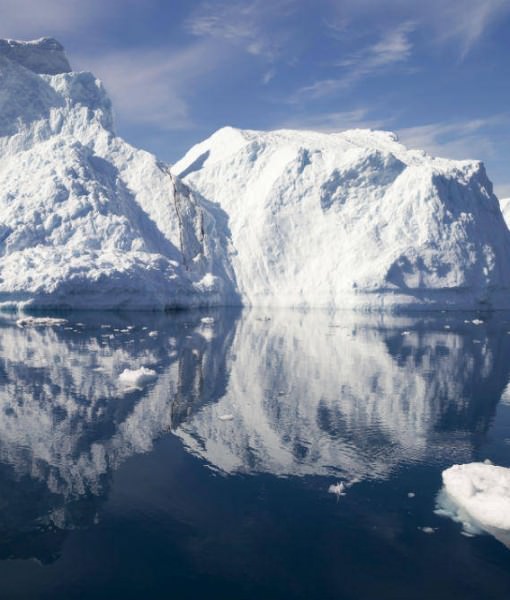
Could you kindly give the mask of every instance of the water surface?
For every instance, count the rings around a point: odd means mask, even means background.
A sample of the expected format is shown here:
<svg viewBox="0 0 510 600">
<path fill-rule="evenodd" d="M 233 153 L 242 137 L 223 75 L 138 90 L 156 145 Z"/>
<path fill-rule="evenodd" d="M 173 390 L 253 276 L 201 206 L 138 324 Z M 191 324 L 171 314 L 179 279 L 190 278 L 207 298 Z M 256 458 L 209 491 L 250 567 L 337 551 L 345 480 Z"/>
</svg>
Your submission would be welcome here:
<svg viewBox="0 0 510 600">
<path fill-rule="evenodd" d="M 510 550 L 489 535 L 465 537 L 459 524 L 434 513 L 443 469 L 455 463 L 487 459 L 510 467 L 510 393 L 505 392 L 510 376 L 510 314 L 483 315 L 481 325 L 471 322 L 481 315 L 444 313 L 396 317 L 372 317 L 282 310 L 185 312 L 168 315 L 138 314 L 70 314 L 62 327 L 21 328 L 5 316 L 0 325 L 0 594 L 4 598 L 344 598 L 349 599 L 510 598 Z M 145 366 L 156 371 L 156 380 L 138 388 L 122 386 L 117 377 L 123 369 Z M 330 484 L 344 482 L 345 496 L 328 493 Z"/>
</svg>

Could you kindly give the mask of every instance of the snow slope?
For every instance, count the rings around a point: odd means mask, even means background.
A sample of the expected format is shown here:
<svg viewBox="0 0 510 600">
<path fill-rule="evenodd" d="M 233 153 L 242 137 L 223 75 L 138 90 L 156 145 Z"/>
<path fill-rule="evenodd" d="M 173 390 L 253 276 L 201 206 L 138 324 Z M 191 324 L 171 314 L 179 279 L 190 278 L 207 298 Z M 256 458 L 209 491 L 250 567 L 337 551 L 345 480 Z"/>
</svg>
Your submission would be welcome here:
<svg viewBox="0 0 510 600">
<path fill-rule="evenodd" d="M 475 161 L 453 161 L 431 157 L 422 152 L 406 150 L 391 133 L 362 130 L 331 134 L 287 130 L 263 132 L 224 128 L 193 148 L 172 169 L 205 198 L 217 202 L 227 212 L 235 251 L 233 265 L 242 296 L 246 304 L 257 305 L 315 306 L 371 309 L 427 306 L 465 308 L 510 306 L 510 236 L 482 164 Z"/>
<path fill-rule="evenodd" d="M 510 228 L 510 198 L 503 198 L 505 199 L 500 199 L 500 205 L 503 216 L 508 227 Z"/>
<path fill-rule="evenodd" d="M 151 154 L 135 149 L 114 134 L 111 102 L 101 83 L 89 72 L 72 72 L 61 46 L 54 40 L 47 38 L 28 43 L 0 40 L 0 307 L 153 308 L 223 303 L 235 293 L 228 258 L 228 240 L 223 233 L 225 217 L 220 209 L 200 200 Z"/>
</svg>

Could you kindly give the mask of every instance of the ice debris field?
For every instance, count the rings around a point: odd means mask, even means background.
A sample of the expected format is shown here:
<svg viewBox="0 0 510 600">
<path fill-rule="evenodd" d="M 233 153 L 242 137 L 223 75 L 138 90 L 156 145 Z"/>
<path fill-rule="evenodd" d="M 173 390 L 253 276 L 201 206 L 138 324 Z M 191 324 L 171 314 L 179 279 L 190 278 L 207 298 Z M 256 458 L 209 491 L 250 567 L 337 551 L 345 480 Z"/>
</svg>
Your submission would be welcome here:
<svg viewBox="0 0 510 600">
<path fill-rule="evenodd" d="M 152 309 L 221 305 L 251 305 L 373 309 L 424 308 L 510 308 L 510 234 L 482 163 L 434 158 L 418 150 L 407 150 L 391 132 L 356 130 L 329 134 L 301 131 L 258 132 L 224 128 L 194 147 L 171 168 L 149 153 L 132 147 L 115 134 L 110 100 L 101 82 L 91 73 L 73 71 L 61 45 L 55 39 L 45 38 L 31 42 L 0 41 L 0 305 L 2 309 L 45 308 Z"/>
</svg>

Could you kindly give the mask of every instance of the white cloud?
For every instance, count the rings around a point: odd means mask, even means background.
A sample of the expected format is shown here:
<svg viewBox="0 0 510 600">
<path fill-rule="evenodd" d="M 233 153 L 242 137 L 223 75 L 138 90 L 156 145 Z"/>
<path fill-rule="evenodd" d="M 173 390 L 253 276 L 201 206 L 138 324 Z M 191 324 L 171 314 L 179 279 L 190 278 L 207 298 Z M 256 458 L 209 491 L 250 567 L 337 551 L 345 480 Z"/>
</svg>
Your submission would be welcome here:
<svg viewBox="0 0 510 600">
<path fill-rule="evenodd" d="M 258 56 L 270 61 L 274 61 L 280 53 L 288 32 L 280 28 L 278 35 L 274 35 L 273 28 L 277 22 L 285 18 L 293 9 L 296 4 L 295 0 L 274 0 L 270 3 L 265 0 L 250 0 L 242 2 L 202 2 L 185 24 L 186 30 L 198 37 L 209 37 L 227 42 L 238 46 L 251 55 Z"/>
<path fill-rule="evenodd" d="M 6 37 L 22 39 L 30 39 L 43 36 L 52 36 L 64 33 L 74 32 L 79 33 L 92 22 L 108 18 L 118 13 L 122 4 L 121 0 L 110 0 L 106 2 L 99 0 L 0 0 L 0 37 Z M 130 4 L 136 4 L 137 0 L 131 0 Z"/>
<path fill-rule="evenodd" d="M 313 115 L 294 116 L 278 124 L 277 128 L 301 129 L 328 132 L 336 132 L 348 129 L 358 128 L 379 129 L 387 127 L 388 123 L 384 121 L 370 117 L 372 111 L 367 108 L 363 107 L 348 111 L 344 111 L 324 113 Z"/>
<path fill-rule="evenodd" d="M 154 49 L 137 49 L 121 51 L 113 51 L 99 57 L 80 57 L 74 61 L 77 65 L 93 72 L 101 78 L 113 100 L 116 113 L 126 121 L 133 123 L 154 125 L 166 130 L 191 128 L 193 124 L 189 108 L 188 99 L 200 86 L 201 78 L 213 69 L 222 59 L 216 48 L 207 43 L 199 43 L 182 50 L 176 51 L 168 48 Z"/>
<path fill-rule="evenodd" d="M 310 85 L 303 86 L 292 95 L 291 102 L 298 103 L 304 100 L 314 100 L 328 96 L 339 91 L 348 89 L 364 78 L 383 73 L 399 64 L 405 63 L 411 55 L 413 45 L 408 37 L 414 29 L 414 23 L 406 22 L 399 25 L 383 34 L 378 41 L 363 48 L 341 60 L 336 62 L 334 66 L 339 68 L 343 71 L 339 77 L 319 80 Z"/>
<path fill-rule="evenodd" d="M 497 115 L 492 117 L 468 120 L 450 123 L 440 122 L 398 129 L 399 137 L 403 143 L 410 147 L 423 149 L 434 155 L 457 159 L 469 159 L 494 156 L 496 152 L 496 147 L 493 130 L 510 125 L 510 117 L 506 115 Z"/>
<path fill-rule="evenodd" d="M 373 28 L 382 24 L 388 25 L 396 18 L 414 22 L 418 28 L 424 28 L 430 32 L 429 41 L 435 44 L 441 45 L 452 43 L 456 45 L 460 56 L 464 58 L 475 46 L 483 36 L 487 35 L 490 29 L 499 18 L 510 12 L 510 2 L 505 0 L 343 0 L 327 0 L 332 14 L 331 23 L 340 23 L 344 32 L 360 23 L 372 22 Z M 342 30 L 332 32 L 336 36 L 341 36 Z"/>
</svg>

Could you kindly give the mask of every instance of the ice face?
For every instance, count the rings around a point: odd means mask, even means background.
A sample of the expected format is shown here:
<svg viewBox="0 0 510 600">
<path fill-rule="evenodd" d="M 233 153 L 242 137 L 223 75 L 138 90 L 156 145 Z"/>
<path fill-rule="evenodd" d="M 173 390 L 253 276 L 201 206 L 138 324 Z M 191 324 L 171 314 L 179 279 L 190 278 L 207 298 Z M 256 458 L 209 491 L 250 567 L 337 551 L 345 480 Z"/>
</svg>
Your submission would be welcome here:
<svg viewBox="0 0 510 600">
<path fill-rule="evenodd" d="M 19 64 L 37 74 L 47 74 L 52 75 L 70 72 L 71 67 L 65 54 L 63 46 L 55 39 L 46 37 L 38 40 L 25 42 L 6 39 L 0 39 L 0 55 L 6 57 L 10 60 Z"/>
</svg>

